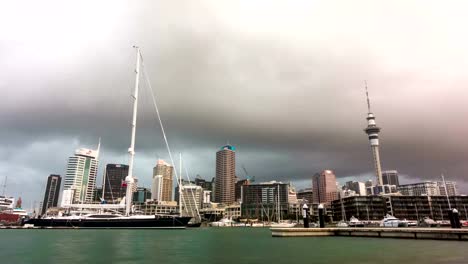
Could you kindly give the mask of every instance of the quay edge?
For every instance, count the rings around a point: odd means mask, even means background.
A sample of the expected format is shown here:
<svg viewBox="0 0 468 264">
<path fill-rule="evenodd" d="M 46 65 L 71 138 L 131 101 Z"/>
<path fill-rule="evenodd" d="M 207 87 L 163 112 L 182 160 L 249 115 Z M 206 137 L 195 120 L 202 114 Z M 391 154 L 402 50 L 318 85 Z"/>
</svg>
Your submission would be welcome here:
<svg viewBox="0 0 468 264">
<path fill-rule="evenodd" d="M 423 239 L 444 240 L 451 240 L 468 241 L 468 229 L 433 228 L 270 228 L 273 237 L 311 237 L 334 236 L 370 237 L 385 238 Z"/>
</svg>

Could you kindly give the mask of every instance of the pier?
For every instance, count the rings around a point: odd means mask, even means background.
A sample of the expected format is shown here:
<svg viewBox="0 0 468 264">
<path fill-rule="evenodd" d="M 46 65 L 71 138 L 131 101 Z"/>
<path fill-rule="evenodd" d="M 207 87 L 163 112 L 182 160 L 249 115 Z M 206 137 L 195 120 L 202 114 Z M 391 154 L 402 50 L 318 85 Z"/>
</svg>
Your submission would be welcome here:
<svg viewBox="0 0 468 264">
<path fill-rule="evenodd" d="M 468 241 L 468 229 L 435 228 L 271 228 L 272 236 L 275 237 L 310 237 L 333 236 L 364 237 L 391 238 L 420 239 L 447 240 L 451 240 Z"/>
</svg>

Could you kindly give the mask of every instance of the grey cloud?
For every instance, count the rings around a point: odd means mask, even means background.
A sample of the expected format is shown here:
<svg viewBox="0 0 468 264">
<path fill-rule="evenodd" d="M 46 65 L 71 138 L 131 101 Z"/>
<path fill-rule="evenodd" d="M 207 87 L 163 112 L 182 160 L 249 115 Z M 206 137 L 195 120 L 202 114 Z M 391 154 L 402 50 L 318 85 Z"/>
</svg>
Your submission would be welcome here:
<svg viewBox="0 0 468 264">
<path fill-rule="evenodd" d="M 174 153 L 183 152 L 190 172 L 210 178 L 214 175 L 214 151 L 228 140 L 238 147 L 238 161 L 260 180 L 278 179 L 304 186 L 312 174 L 324 168 L 333 168 L 340 178 L 366 178 L 372 171 L 371 155 L 364 132 L 366 109 L 362 80 L 368 79 L 373 110 L 381 127 L 382 159 L 384 169 L 398 169 L 410 179 L 437 179 L 442 171 L 465 188 L 467 148 L 465 137 L 468 127 L 463 121 L 467 118 L 465 64 L 467 39 L 460 22 L 451 19 L 451 13 L 458 14 L 461 7 L 439 6 L 435 1 L 425 5 L 397 1 L 384 7 L 376 3 L 318 2 L 271 3 L 271 9 L 263 9 L 250 1 L 237 4 L 214 1 L 146 2 L 135 5 L 125 2 L 98 4 L 92 12 L 89 1 L 75 6 L 76 13 L 61 4 L 56 5 L 57 10 L 49 10 L 46 2 L 17 25 L 17 31 L 7 29 L 0 42 L 0 87 L 6 100 L 0 105 L 0 152 L 2 173 L 17 174 L 16 182 L 31 191 L 31 197 L 40 196 L 37 186 L 50 173 L 63 173 L 67 158 L 79 146 L 94 146 L 100 136 L 103 142 L 102 162 L 126 162 L 126 150 L 129 144 L 130 94 L 133 84 L 134 52 L 130 47 L 135 43 L 142 47 L 147 68 Z M 152 106 L 149 92 L 142 79 L 141 99 L 137 143 L 137 176 L 146 184 L 156 157 L 168 158 Z M 53 144 L 48 149 L 29 151 L 35 144 Z M 14 2 L 8 5 L 12 14 L 21 10 Z M 62 24 L 52 27 L 54 18 L 61 19 Z M 16 19 L 5 13 L 0 20 Z M 32 24 L 39 15 L 45 19 Z M 90 18 L 80 26 L 81 17 Z M 12 188 L 12 192 L 21 193 L 21 188 Z"/>
</svg>

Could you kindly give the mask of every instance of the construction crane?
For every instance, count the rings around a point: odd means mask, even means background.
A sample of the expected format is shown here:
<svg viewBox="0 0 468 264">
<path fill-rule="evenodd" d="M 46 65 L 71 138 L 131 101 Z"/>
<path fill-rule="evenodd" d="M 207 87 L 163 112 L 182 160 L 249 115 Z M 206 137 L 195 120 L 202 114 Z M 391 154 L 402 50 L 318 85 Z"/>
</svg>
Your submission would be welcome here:
<svg viewBox="0 0 468 264">
<path fill-rule="evenodd" d="M 247 180 L 249 180 L 249 182 L 255 182 L 255 176 L 249 176 L 249 174 L 244 165 L 242 165 L 242 168 L 245 174 Z"/>
</svg>

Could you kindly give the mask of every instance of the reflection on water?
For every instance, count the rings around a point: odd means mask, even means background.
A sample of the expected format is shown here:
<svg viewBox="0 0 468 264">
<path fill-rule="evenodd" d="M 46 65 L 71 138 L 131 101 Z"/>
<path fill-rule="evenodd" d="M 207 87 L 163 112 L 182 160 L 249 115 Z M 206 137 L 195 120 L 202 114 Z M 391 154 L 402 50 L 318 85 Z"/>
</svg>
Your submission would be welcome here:
<svg viewBox="0 0 468 264">
<path fill-rule="evenodd" d="M 260 228 L 200 228 L 183 230 L 0 230 L 0 263 L 162 263 L 166 264 L 195 263 L 221 263 L 225 264 L 238 263 L 344 263 L 348 264 L 361 263 L 390 263 L 394 264 L 411 263 L 468 263 L 468 242 L 366 238 L 333 237 L 311 238 L 272 238 L 269 230 Z"/>
</svg>

